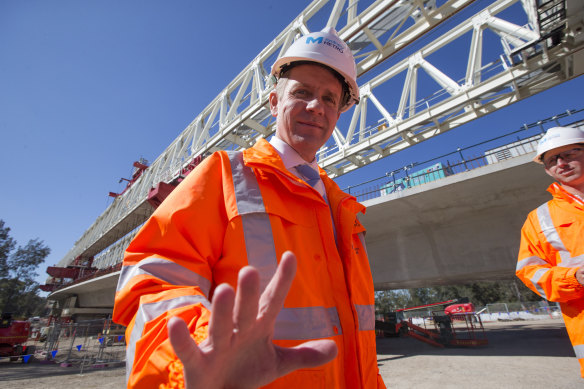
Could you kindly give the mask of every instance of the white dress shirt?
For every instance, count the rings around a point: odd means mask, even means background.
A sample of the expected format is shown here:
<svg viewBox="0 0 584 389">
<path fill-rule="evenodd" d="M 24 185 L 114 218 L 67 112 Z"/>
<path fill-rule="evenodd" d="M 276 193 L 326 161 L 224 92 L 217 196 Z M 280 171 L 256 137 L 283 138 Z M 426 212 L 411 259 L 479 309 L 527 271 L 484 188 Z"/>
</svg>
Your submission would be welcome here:
<svg viewBox="0 0 584 389">
<path fill-rule="evenodd" d="M 274 135 L 269 142 L 276 150 L 283 162 L 286 169 L 299 178 L 304 179 L 294 167 L 298 165 L 306 164 L 313 168 L 318 174 L 319 168 L 315 158 L 311 163 L 306 162 L 292 147 L 285 142 Z M 321 178 L 314 186 L 313 186 L 326 201 L 326 191 Z"/>
</svg>

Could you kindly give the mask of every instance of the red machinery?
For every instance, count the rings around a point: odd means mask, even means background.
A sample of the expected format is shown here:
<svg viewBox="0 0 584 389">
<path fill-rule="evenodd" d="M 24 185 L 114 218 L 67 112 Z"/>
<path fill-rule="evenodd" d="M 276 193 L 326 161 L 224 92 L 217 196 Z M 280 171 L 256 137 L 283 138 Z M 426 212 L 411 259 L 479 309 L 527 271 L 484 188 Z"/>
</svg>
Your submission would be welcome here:
<svg viewBox="0 0 584 389">
<path fill-rule="evenodd" d="M 149 190 L 148 196 L 147 200 L 155 210 L 162 202 L 175 188 L 178 184 L 184 180 L 186 176 L 198 166 L 202 161 L 205 157 L 198 155 L 192 159 L 190 163 L 180 170 L 179 176 L 168 183 L 162 181 L 157 184 Z"/>
<path fill-rule="evenodd" d="M 376 320 L 376 329 L 384 335 L 389 336 L 408 336 L 437 347 L 454 346 L 479 346 L 488 344 L 481 319 L 474 311 L 474 306 L 464 298 L 400 309 L 387 314 L 383 321 Z M 432 317 L 422 318 L 423 325 L 415 325 L 412 319 L 406 320 L 403 312 L 437 306 L 449 304 L 443 312 L 432 312 Z M 427 322 L 432 324 L 430 328 L 426 327 Z"/>
<path fill-rule="evenodd" d="M 143 173 L 148 167 L 148 163 L 145 159 L 141 158 L 140 161 L 136 161 L 133 163 L 134 171 L 131 179 L 123 178 L 120 179 L 119 182 L 125 181 L 128 183 L 125 189 L 120 193 L 109 192 L 109 196 L 115 198 L 125 193 L 140 177 Z"/>
<path fill-rule="evenodd" d="M 12 315 L 9 313 L 4 313 L 1 318 L 0 325 L 0 356 L 8 356 L 13 361 L 17 360 L 20 356 L 24 354 L 24 349 L 23 345 L 27 342 L 30 331 L 30 323 L 26 321 L 17 321 L 12 319 Z"/>
<path fill-rule="evenodd" d="M 50 266 L 47 268 L 47 272 L 53 279 L 53 283 L 42 285 L 40 285 L 40 289 L 44 291 L 51 292 L 70 284 L 81 279 L 87 278 L 95 274 L 99 269 L 92 267 L 94 257 L 86 258 L 79 256 L 75 258 L 72 264 L 66 267 Z M 65 279 L 69 279 L 73 281 L 65 281 Z"/>
<path fill-rule="evenodd" d="M 451 316 L 455 314 L 464 313 L 473 313 L 475 312 L 475 308 L 473 304 L 471 303 L 463 303 L 461 304 L 455 304 L 449 305 L 445 308 L 444 313 Z"/>
</svg>

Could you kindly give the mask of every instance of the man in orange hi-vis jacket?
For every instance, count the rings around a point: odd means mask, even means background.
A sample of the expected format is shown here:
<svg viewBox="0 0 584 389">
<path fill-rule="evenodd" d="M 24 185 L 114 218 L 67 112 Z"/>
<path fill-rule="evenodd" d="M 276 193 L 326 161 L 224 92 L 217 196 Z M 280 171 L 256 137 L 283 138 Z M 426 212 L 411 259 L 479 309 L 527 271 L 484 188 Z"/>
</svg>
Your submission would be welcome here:
<svg viewBox="0 0 584 389">
<path fill-rule="evenodd" d="M 337 186 L 316 163 L 315 156 L 331 135 L 340 114 L 359 101 L 355 62 L 350 50 L 331 28 L 299 38 L 271 68 L 276 87 L 269 95 L 270 112 L 276 117 L 276 133 L 269 142 L 263 139 L 243 152 L 217 152 L 205 159 L 165 200 L 141 229 L 127 249 L 116 293 L 114 320 L 127 326 L 127 384 L 133 388 L 297 388 L 385 388 L 377 367 L 374 324 L 374 294 L 372 278 L 363 238 L 365 232 L 357 217 L 365 208 Z"/>
<path fill-rule="evenodd" d="M 567 331 L 580 364 L 582 377 L 584 377 L 584 132 L 578 129 L 569 127 L 555 127 L 548 130 L 538 143 L 537 154 L 533 161 L 543 164 L 547 174 L 556 180 L 548 189 L 554 198 L 530 213 L 522 229 L 521 243 L 516 271 L 517 276 L 531 289 L 549 301 L 559 302 Z"/>
</svg>

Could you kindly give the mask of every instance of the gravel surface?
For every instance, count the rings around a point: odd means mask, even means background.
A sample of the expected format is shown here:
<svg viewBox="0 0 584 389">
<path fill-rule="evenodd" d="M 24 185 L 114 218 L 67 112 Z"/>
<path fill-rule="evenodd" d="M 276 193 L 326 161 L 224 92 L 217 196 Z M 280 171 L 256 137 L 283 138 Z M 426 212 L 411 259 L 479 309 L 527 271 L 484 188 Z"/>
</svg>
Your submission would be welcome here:
<svg viewBox="0 0 584 389">
<path fill-rule="evenodd" d="M 486 336 L 489 341 L 487 346 L 471 348 L 436 348 L 411 338 L 378 338 L 378 361 L 381 374 L 388 388 L 474 388 L 552 389 L 559 388 L 564 389 L 584 388 L 584 380 L 580 376 L 578 364 L 561 319 L 485 323 Z M 63 367 L 53 364 L 31 363 L 27 364 L 13 363 L 2 360 L 0 364 L 0 388 L 31 388 L 40 389 L 120 388 L 124 387 L 124 368 L 115 368 L 87 370 L 81 375 L 78 367 Z"/>
<path fill-rule="evenodd" d="M 566 389 L 584 388 L 584 380 L 580 375 L 580 368 L 561 318 L 545 320 L 485 323 L 486 336 L 489 342 L 487 346 L 472 348 L 436 348 L 411 338 L 386 338 L 378 339 L 377 347 L 379 368 L 386 385 L 391 388 L 474 388 L 553 389 L 557 388 Z"/>
</svg>

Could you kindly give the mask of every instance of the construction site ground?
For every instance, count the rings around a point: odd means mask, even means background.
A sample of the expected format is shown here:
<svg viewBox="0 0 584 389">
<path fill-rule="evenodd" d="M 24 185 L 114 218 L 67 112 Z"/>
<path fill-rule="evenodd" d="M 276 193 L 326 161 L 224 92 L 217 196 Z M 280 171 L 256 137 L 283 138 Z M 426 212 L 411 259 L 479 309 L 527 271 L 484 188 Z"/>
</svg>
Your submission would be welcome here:
<svg viewBox="0 0 584 389">
<path fill-rule="evenodd" d="M 584 379 L 580 377 L 580 370 L 561 318 L 540 320 L 485 323 L 486 336 L 489 342 L 488 346 L 473 348 L 436 348 L 411 338 L 378 338 L 377 346 L 379 370 L 388 388 L 458 388 L 462 387 L 530 389 L 545 388 L 584 388 Z M 91 369 L 80 374 L 79 367 L 62 367 L 58 365 L 36 362 L 24 364 L 1 359 L 0 364 L 0 388 L 119 388 L 124 387 L 125 371 L 123 367 Z"/>
</svg>

